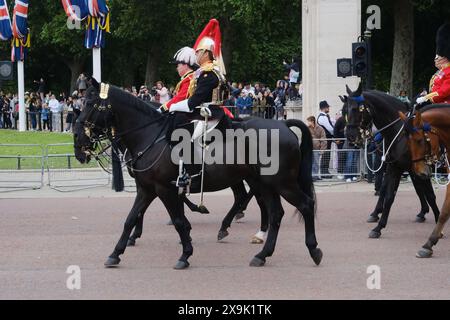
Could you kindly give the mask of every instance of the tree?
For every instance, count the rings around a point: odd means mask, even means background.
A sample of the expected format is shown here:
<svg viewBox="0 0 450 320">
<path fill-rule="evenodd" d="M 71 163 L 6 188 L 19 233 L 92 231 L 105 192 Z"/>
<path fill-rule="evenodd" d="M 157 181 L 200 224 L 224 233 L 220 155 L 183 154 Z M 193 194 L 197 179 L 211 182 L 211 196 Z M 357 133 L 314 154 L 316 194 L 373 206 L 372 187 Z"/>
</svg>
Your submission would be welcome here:
<svg viewBox="0 0 450 320">
<path fill-rule="evenodd" d="M 406 90 L 410 95 L 413 90 L 414 37 L 414 10 L 413 5 L 410 0 L 398 0 L 394 2 L 395 29 L 394 32 L 394 45 L 390 93 L 395 96 L 398 96 L 401 90 Z"/>
</svg>

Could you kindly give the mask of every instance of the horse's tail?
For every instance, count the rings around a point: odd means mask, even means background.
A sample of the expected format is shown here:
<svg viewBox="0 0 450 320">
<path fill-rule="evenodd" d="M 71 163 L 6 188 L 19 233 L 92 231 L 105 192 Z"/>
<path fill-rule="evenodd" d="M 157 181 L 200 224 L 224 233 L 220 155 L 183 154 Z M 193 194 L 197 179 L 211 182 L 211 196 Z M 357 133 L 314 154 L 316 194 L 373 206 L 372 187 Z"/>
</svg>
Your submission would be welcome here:
<svg viewBox="0 0 450 320">
<path fill-rule="evenodd" d="M 293 119 L 289 119 L 291 120 L 286 120 L 286 124 L 292 131 L 292 127 L 300 129 L 301 133 L 301 137 L 297 134 L 296 134 L 299 139 L 300 147 L 300 165 L 298 178 L 298 183 L 302 193 L 305 202 L 309 204 L 308 206 L 312 211 L 315 216 L 317 207 L 316 202 L 316 195 L 314 187 L 312 174 L 313 156 L 313 141 L 311 133 L 309 129 L 306 124 L 299 120 Z"/>
</svg>

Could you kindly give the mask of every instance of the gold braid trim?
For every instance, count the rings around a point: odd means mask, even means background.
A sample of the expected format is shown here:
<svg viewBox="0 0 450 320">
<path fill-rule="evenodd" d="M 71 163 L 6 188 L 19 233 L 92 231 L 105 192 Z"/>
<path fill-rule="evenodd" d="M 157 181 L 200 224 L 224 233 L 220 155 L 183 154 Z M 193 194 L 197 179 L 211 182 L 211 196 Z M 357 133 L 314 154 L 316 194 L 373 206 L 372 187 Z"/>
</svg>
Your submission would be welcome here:
<svg viewBox="0 0 450 320">
<path fill-rule="evenodd" d="M 187 98 L 191 97 L 194 93 L 196 89 L 197 85 L 197 80 L 195 76 L 191 79 L 189 86 L 186 98 Z"/>
<path fill-rule="evenodd" d="M 435 73 L 431 79 L 429 85 L 429 90 L 430 92 L 433 91 L 434 81 L 435 83 L 436 78 L 438 75 L 438 73 Z"/>
<path fill-rule="evenodd" d="M 433 92 L 425 96 L 425 99 L 432 101 L 434 104 L 434 98 L 439 96 L 439 93 L 437 92 Z"/>
</svg>

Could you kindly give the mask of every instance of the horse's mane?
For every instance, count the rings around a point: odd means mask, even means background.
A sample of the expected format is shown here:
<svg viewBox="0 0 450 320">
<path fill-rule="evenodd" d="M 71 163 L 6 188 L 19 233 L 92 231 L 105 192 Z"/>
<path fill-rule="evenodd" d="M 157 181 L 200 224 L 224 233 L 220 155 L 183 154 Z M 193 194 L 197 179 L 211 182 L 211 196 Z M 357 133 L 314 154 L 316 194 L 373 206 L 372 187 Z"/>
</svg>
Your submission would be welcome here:
<svg viewBox="0 0 450 320">
<path fill-rule="evenodd" d="M 429 104 L 431 105 L 424 106 L 424 107 L 419 109 L 419 112 L 422 113 L 429 110 L 440 109 L 445 109 L 450 108 L 450 104 Z"/>
<path fill-rule="evenodd" d="M 393 108 L 395 108 L 395 111 L 399 111 L 406 112 L 408 111 L 408 106 L 403 102 L 397 98 L 395 97 L 380 91 L 376 90 L 367 90 L 369 91 L 364 91 L 364 96 L 376 101 L 378 103 L 382 103 L 383 105 L 387 105 Z"/>
<path fill-rule="evenodd" d="M 136 109 L 140 111 L 141 113 L 146 114 L 155 119 L 163 116 L 156 110 L 161 104 L 154 102 L 146 102 L 136 97 L 130 93 L 119 88 L 111 85 L 109 91 L 109 99 L 113 100 L 114 102 L 119 104 L 123 106 L 128 106 Z"/>
</svg>

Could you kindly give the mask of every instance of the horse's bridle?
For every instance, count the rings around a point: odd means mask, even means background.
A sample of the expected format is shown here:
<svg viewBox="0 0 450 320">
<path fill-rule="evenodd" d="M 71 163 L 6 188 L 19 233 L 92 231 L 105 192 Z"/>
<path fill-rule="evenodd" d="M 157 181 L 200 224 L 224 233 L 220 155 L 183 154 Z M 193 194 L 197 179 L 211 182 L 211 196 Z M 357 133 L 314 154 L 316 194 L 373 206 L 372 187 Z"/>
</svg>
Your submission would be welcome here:
<svg viewBox="0 0 450 320">
<path fill-rule="evenodd" d="M 83 150 L 96 159 L 103 170 L 109 173 L 109 171 L 99 158 L 102 156 L 107 155 L 108 159 L 112 157 L 106 154 L 107 150 L 111 148 L 111 152 L 115 152 L 120 159 L 118 153 L 119 151 L 118 144 L 123 137 L 133 132 L 138 131 L 151 125 L 160 122 L 161 119 L 156 119 L 138 127 L 130 129 L 117 135 L 112 120 L 114 116 L 111 105 L 108 98 L 109 85 L 102 83 L 99 96 L 101 100 L 101 104 L 95 103 L 94 105 L 89 111 L 89 112 L 82 120 L 76 119 L 83 127 L 85 135 L 89 138 L 92 144 L 102 146 L 98 152 L 94 150 Z M 165 121 L 160 131 L 150 145 L 146 147 L 143 151 L 139 152 L 136 157 L 131 157 L 125 164 L 133 171 L 137 161 L 157 143 L 166 139 L 163 135 L 164 130 L 167 126 L 169 118 L 167 115 Z M 99 117 L 103 114 L 104 126 L 98 125 Z M 95 119 L 91 120 L 92 114 L 97 110 Z M 102 132 L 99 136 L 95 131 Z M 131 162 L 131 166 L 127 165 Z"/>
<path fill-rule="evenodd" d="M 424 156 L 416 159 L 412 159 L 412 162 L 415 163 L 423 161 L 427 164 L 426 165 L 432 166 L 434 164 L 439 162 L 439 157 L 435 154 L 433 154 L 432 146 L 431 143 L 431 139 L 429 135 L 430 134 L 438 135 L 434 128 L 430 127 L 432 126 L 424 122 L 424 125 L 420 128 L 414 127 L 411 129 L 415 132 L 422 130 L 423 141 L 424 141 L 426 147 L 425 151 Z"/>
<path fill-rule="evenodd" d="M 362 95 L 355 97 L 348 97 L 348 99 L 356 102 L 359 114 L 361 115 L 361 119 L 359 124 L 350 123 L 346 126 L 356 128 L 359 130 L 360 136 L 362 140 L 369 139 L 373 138 L 372 131 L 372 117 L 370 111 L 370 109 L 366 106 L 364 97 Z M 351 110 L 347 110 L 347 114 L 350 114 Z M 347 109 L 352 108 L 348 104 Z"/>
</svg>

